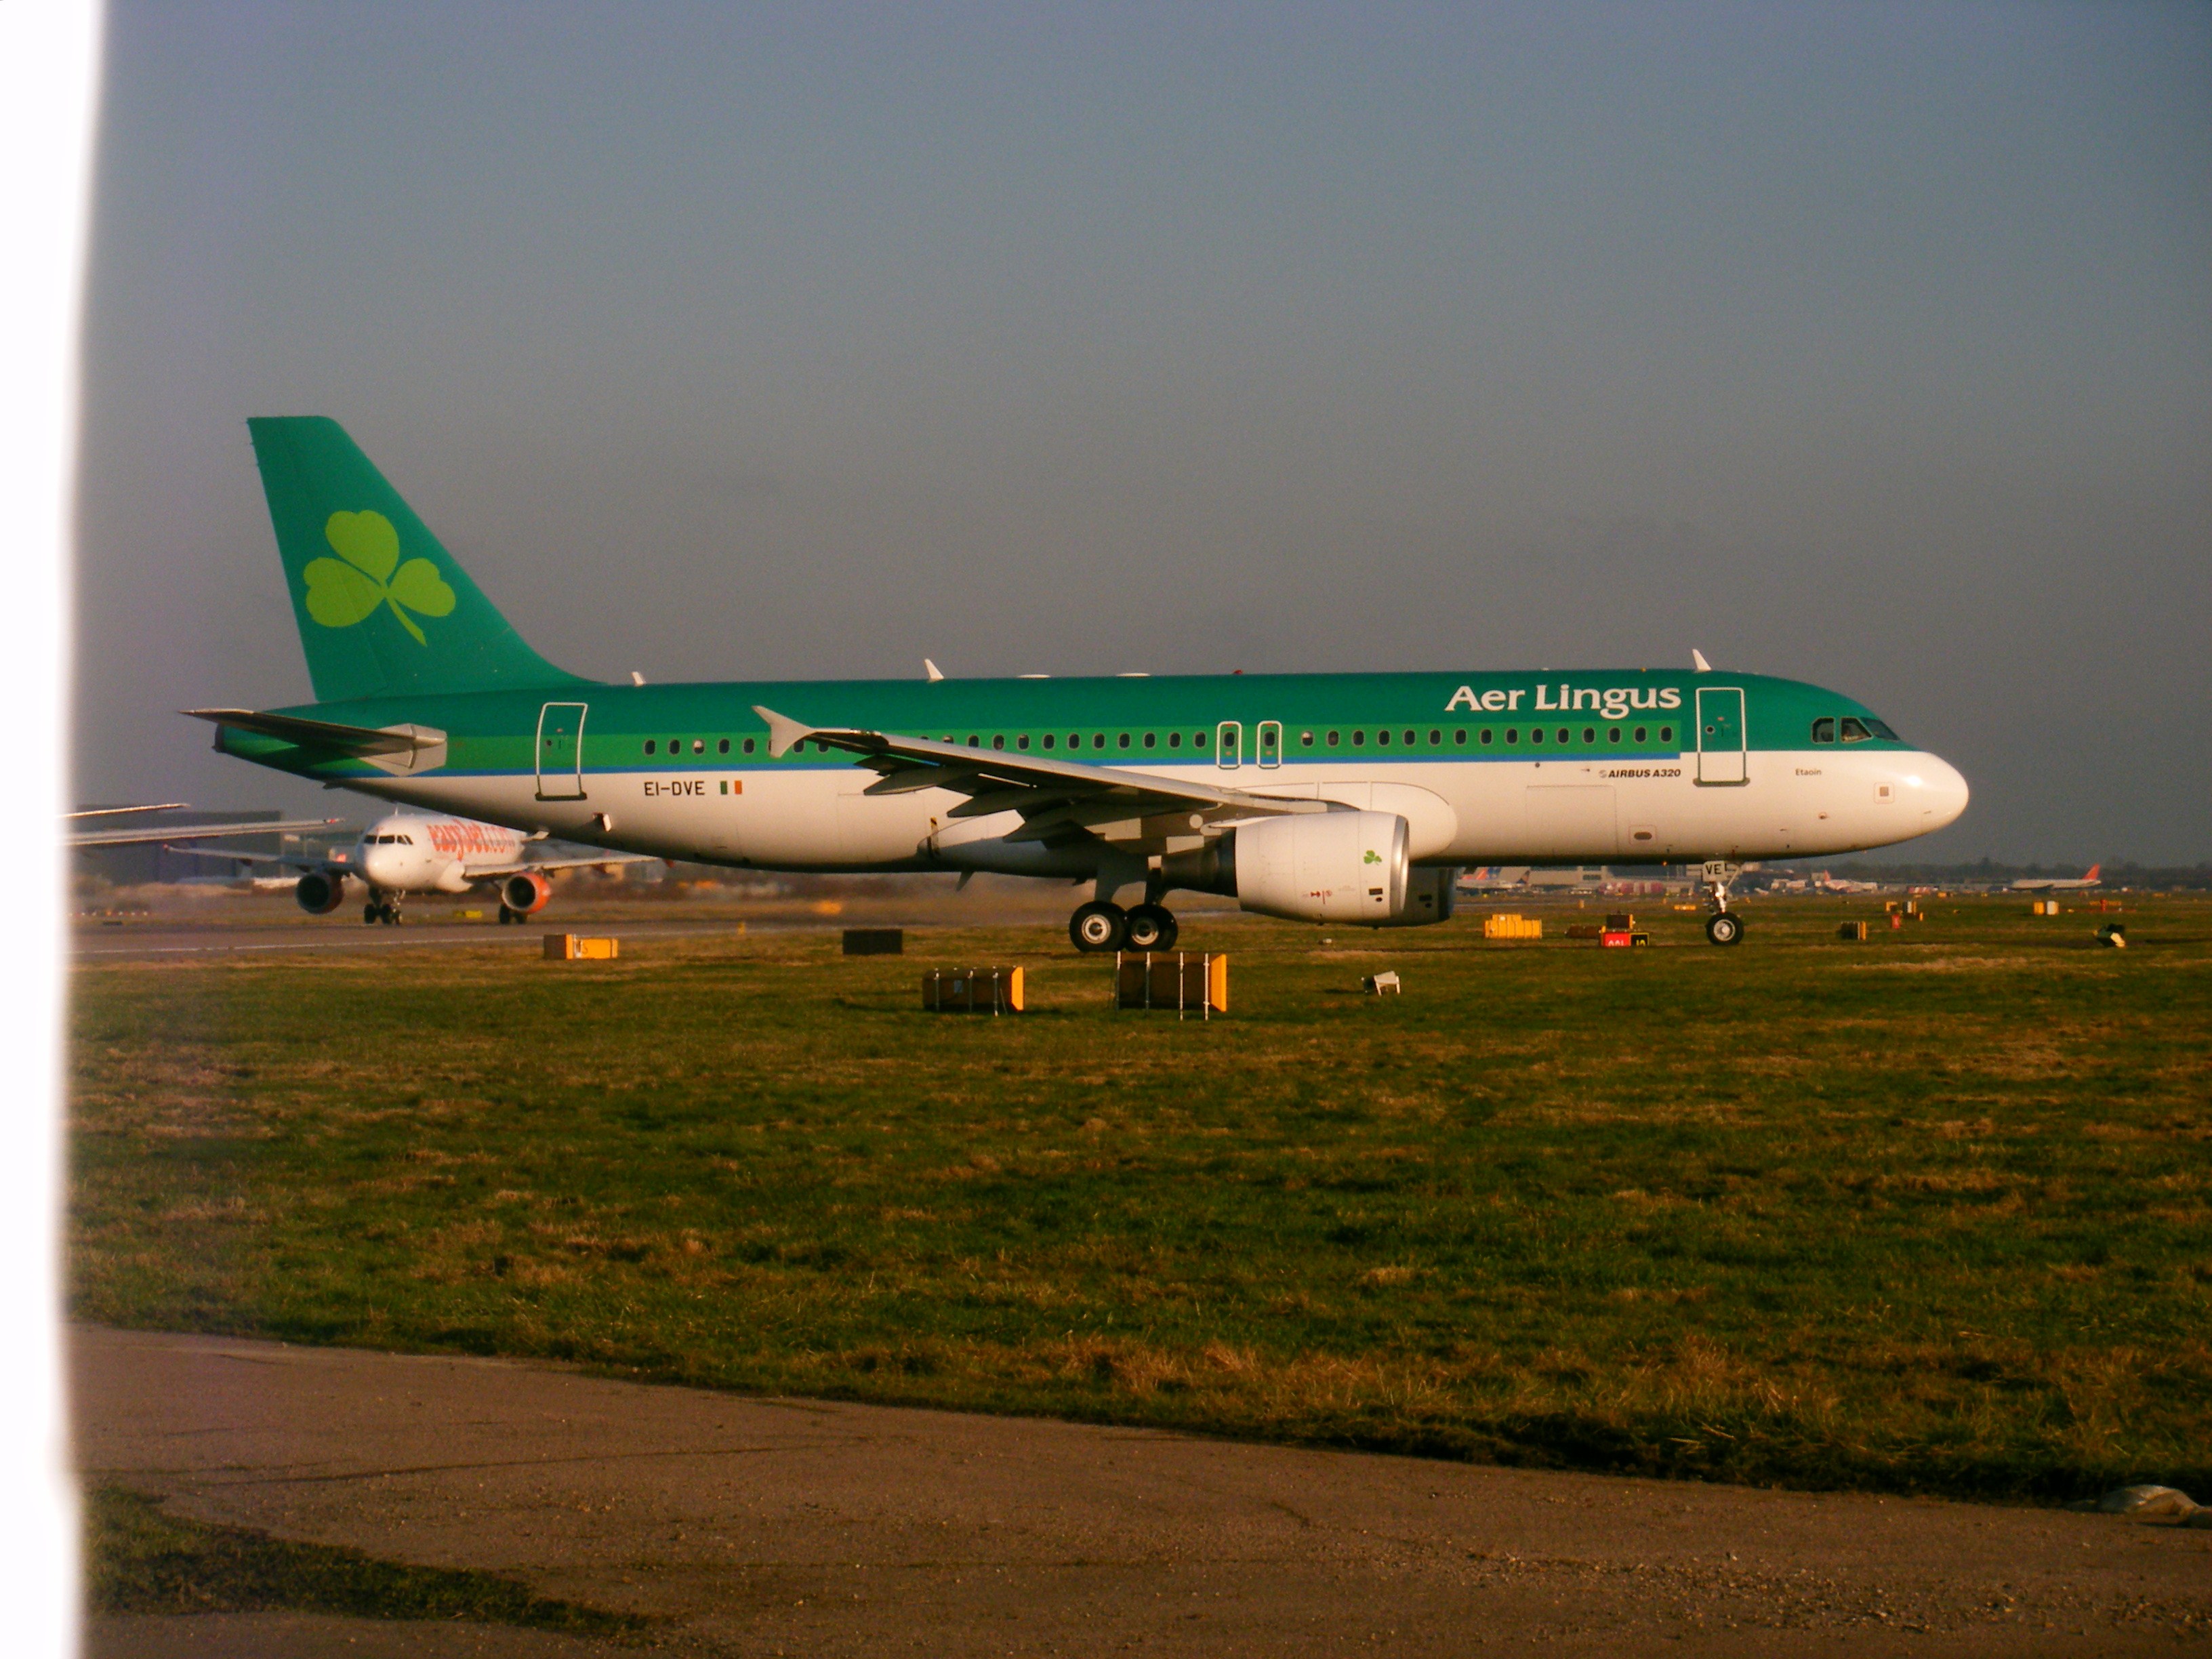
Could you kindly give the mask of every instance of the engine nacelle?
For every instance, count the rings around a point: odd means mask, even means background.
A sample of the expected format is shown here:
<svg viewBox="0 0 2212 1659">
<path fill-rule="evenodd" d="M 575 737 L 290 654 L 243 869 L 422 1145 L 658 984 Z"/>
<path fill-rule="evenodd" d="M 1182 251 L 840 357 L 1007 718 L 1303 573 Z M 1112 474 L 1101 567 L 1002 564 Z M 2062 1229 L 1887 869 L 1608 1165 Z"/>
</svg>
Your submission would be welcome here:
<svg viewBox="0 0 2212 1659">
<path fill-rule="evenodd" d="M 1370 811 L 1330 811 L 1291 814 L 1241 825 L 1202 851 L 1170 856 L 1161 870 L 1171 885 L 1234 896 L 1244 910 L 1295 920 L 1387 926 L 1406 908 L 1409 870 L 1407 821 L 1398 815 Z"/>
<path fill-rule="evenodd" d="M 544 874 L 534 872 L 520 872 L 509 876 L 501 883 L 500 892 L 502 903 L 511 911 L 526 915 L 537 914 L 549 902 L 552 890 L 550 880 Z"/>
<path fill-rule="evenodd" d="M 328 915 L 336 909 L 344 900 L 344 879 L 342 875 L 322 872 L 311 872 L 301 878 L 295 889 L 295 900 L 302 909 L 312 915 Z"/>
<path fill-rule="evenodd" d="M 1389 927 L 1413 927 L 1430 925 L 1449 921 L 1454 913 L 1455 886 L 1460 872 L 1457 867 L 1415 867 L 1409 872 L 1404 902 L 1399 913 L 1379 925 Z"/>
</svg>

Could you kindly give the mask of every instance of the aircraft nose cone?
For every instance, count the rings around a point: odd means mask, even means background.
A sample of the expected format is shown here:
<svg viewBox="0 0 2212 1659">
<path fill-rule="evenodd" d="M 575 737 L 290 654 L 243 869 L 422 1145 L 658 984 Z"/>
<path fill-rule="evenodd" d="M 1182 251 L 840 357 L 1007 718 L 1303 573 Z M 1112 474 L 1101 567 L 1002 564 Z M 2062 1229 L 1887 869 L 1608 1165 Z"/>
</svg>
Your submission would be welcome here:
<svg viewBox="0 0 2212 1659">
<path fill-rule="evenodd" d="M 1971 792 L 1966 779 L 1954 767 L 1934 755 L 1923 755 L 1916 767 L 1912 782 L 1928 831 L 1945 827 L 1960 817 L 1967 807 Z"/>
<path fill-rule="evenodd" d="M 383 848 L 372 848 L 364 850 L 361 856 L 358 867 L 362 876 L 373 885 L 386 886 L 395 884 L 398 874 L 395 860 L 390 850 Z"/>
</svg>

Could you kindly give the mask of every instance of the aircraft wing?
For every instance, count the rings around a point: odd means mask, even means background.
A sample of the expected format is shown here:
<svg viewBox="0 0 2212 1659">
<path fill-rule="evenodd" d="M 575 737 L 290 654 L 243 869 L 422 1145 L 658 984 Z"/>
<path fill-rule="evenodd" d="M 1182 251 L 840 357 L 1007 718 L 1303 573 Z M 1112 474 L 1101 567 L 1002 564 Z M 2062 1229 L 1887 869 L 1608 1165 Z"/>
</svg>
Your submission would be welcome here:
<svg viewBox="0 0 2212 1659">
<path fill-rule="evenodd" d="M 338 817 L 317 820 L 293 820 L 212 825 L 168 826 L 137 830 L 94 831 L 71 836 L 64 842 L 68 848 L 80 848 L 149 844 L 270 834 L 322 832 L 343 822 Z"/>
<path fill-rule="evenodd" d="M 602 852 L 594 855 L 544 860 L 526 860 L 501 866 L 472 869 L 468 872 L 471 879 L 497 878 L 532 872 L 545 872 L 626 863 L 659 861 L 659 855 L 608 852 Z"/>
<path fill-rule="evenodd" d="M 165 850 L 183 856 L 234 862 L 246 862 L 272 864 L 299 870 L 345 869 L 343 864 L 333 865 L 326 859 L 294 854 L 275 854 L 225 851 L 180 847 L 165 847 Z"/>
<path fill-rule="evenodd" d="M 1200 781 L 1168 779 L 1137 771 L 857 729 L 809 726 L 763 707 L 754 708 L 770 727 L 769 753 L 779 757 L 805 741 L 854 754 L 884 776 L 863 793 L 876 796 L 939 787 L 969 797 L 947 816 L 965 819 L 1016 811 L 1025 822 L 1006 839 L 1055 844 L 1095 834 L 1111 840 L 1139 840 L 1149 833 L 1187 835 L 1224 820 L 1331 810 L 1329 803 L 1316 799 L 1274 798 Z M 1174 823 L 1144 823 L 1172 817 Z"/>
</svg>

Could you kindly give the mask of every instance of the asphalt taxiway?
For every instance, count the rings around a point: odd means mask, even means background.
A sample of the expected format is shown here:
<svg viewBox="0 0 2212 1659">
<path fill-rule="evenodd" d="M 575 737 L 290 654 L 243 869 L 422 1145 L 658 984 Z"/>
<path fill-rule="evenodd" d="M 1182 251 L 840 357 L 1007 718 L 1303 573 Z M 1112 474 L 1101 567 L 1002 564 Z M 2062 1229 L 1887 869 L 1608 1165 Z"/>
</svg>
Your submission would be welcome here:
<svg viewBox="0 0 2212 1659">
<path fill-rule="evenodd" d="M 78 1458 L 88 1476 L 161 1496 L 175 1512 L 421 1564 L 514 1573 L 544 1594 L 659 1619 L 657 1644 L 679 1654 L 1447 1654 L 1543 1647 L 1553 1653 L 1966 1656 L 2160 1652 L 2212 1631 L 2212 1534 L 2060 1511 L 1541 1473 L 1195 1438 L 1164 1432 L 729 1394 L 600 1379 L 554 1366 L 79 1328 L 72 1335 Z M 625 1650 L 525 1631 L 264 1615 L 95 1620 L 88 1655 L 473 1655 L 552 1659 Z"/>
</svg>

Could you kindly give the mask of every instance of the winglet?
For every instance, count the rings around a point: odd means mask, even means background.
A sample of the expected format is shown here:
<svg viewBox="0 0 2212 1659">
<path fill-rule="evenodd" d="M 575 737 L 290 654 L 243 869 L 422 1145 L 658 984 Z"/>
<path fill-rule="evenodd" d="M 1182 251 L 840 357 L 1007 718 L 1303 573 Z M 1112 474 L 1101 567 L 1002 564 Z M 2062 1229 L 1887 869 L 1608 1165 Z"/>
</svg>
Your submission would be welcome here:
<svg viewBox="0 0 2212 1659">
<path fill-rule="evenodd" d="M 931 683 L 941 682 L 945 677 L 943 672 L 933 660 L 925 657 L 923 664 L 927 681 Z"/>
<path fill-rule="evenodd" d="M 1702 652 L 1693 647 L 1692 654 L 1694 669 L 1699 672 L 1712 672 L 1711 665 L 1705 657 Z"/>
<path fill-rule="evenodd" d="M 781 758 L 811 734 L 815 729 L 791 720 L 762 706 L 754 706 L 753 712 L 767 721 L 769 728 L 769 751 L 772 758 Z"/>
</svg>

